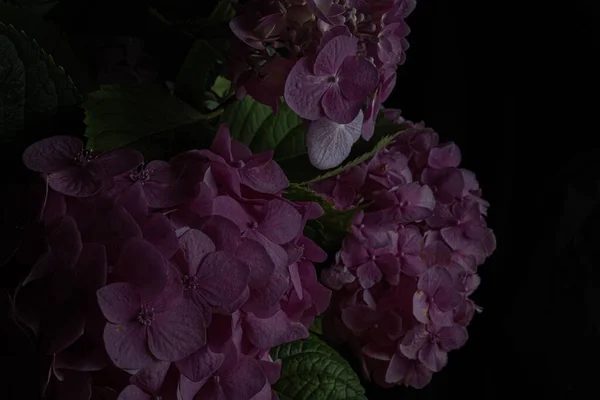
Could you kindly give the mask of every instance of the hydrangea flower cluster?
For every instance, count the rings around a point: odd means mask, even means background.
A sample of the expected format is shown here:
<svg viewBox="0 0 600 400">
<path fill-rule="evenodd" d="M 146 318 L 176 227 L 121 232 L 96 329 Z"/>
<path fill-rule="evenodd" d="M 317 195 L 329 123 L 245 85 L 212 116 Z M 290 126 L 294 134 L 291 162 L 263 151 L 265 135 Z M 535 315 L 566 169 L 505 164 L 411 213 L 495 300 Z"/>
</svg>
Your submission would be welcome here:
<svg viewBox="0 0 600 400">
<path fill-rule="evenodd" d="M 308 337 L 308 327 L 328 306 L 332 292 L 318 283 L 313 263 L 325 261 L 326 253 L 302 234 L 305 221 L 319 217 L 323 211 L 316 203 L 293 203 L 280 196 L 289 183 L 270 152 L 253 155 L 247 147 L 232 139 L 223 124 L 209 150 L 191 150 L 169 160 L 145 163 L 141 154 L 134 150 L 118 150 L 103 155 L 86 151 L 78 137 L 60 136 L 45 139 L 28 147 L 22 156 L 26 166 L 44 177 L 40 223 L 25 249 L 29 255 L 38 254 L 33 267 L 15 297 L 17 318 L 36 332 L 42 350 L 52 358 L 46 391 L 50 399 L 88 400 L 93 390 L 117 400 L 276 399 L 270 385 L 278 379 L 281 367 L 268 356 L 271 347 Z"/>
<path fill-rule="evenodd" d="M 374 123 L 382 102 L 386 100 L 395 86 L 397 66 L 403 63 L 408 45 L 406 38 L 410 31 L 404 19 L 414 10 L 416 0 L 252 0 L 241 5 L 230 25 L 232 32 L 241 40 L 234 44 L 230 66 L 229 76 L 238 88 L 238 97 L 249 93 L 254 99 L 272 107 L 276 112 L 283 96 L 289 107 L 301 117 L 311 122 L 307 134 L 307 147 L 311 162 L 316 168 L 327 169 L 339 165 L 348 155 L 352 146 L 361 136 L 368 141 L 374 133 Z"/>
<path fill-rule="evenodd" d="M 361 203 L 365 208 L 356 215 L 351 233 L 345 238 L 334 265 L 322 271 L 322 281 L 334 291 L 332 304 L 324 318 L 324 331 L 337 341 L 347 342 L 360 358 L 365 376 L 384 388 L 400 384 L 420 388 L 428 384 L 434 372 L 440 371 L 447 364 L 447 353 L 463 346 L 467 340 L 467 326 L 478 308 L 469 297 L 481 283 L 476 270 L 495 249 L 495 236 L 484 220 L 489 203 L 481 198 L 481 192 L 474 173 L 460 167 L 461 152 L 455 143 L 439 144 L 438 134 L 420 124 L 405 123 L 407 128 L 397 139 L 367 162 L 359 165 L 339 176 L 313 184 L 313 189 L 332 200 L 341 210 Z M 391 111 L 387 116 L 398 119 Z"/>
</svg>

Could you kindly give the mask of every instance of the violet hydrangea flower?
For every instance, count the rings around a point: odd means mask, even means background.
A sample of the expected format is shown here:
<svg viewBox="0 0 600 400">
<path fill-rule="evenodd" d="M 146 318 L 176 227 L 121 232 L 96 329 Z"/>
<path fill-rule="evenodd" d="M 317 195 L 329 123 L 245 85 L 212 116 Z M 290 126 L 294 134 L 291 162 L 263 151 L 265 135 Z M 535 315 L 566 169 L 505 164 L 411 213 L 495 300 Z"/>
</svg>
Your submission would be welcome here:
<svg viewBox="0 0 600 400">
<path fill-rule="evenodd" d="M 216 251 L 215 246 L 208 236 L 196 229 L 190 229 L 179 238 L 181 246 L 186 262 L 182 269 L 182 281 L 184 290 L 189 292 L 189 296 L 194 304 L 203 311 L 208 308 L 208 314 L 210 315 L 212 307 L 233 313 L 232 306 L 242 295 L 247 286 L 249 271 L 247 265 L 229 253 L 222 251 Z"/>
<path fill-rule="evenodd" d="M 18 319 L 34 331 L 42 345 L 53 357 L 50 374 L 46 375 L 49 399 L 82 398 L 104 395 L 103 388 L 120 399 L 176 399 L 188 378 L 192 384 L 191 398 L 238 399 L 271 400 L 274 395 L 271 386 L 279 376 L 279 365 L 267 357 L 271 347 L 306 337 L 315 318 L 327 308 L 332 292 L 318 282 L 313 263 L 325 261 L 326 254 L 302 233 L 307 220 L 318 218 L 324 212 L 318 204 L 292 202 L 280 197 L 288 182 L 270 152 L 254 155 L 238 141 L 232 140 L 224 126 L 209 150 L 194 150 L 178 155 L 168 162 L 152 161 L 142 167 L 141 158 L 129 169 L 103 174 L 98 191 L 85 197 L 59 193 L 51 187 L 41 186 L 40 229 L 30 232 L 45 244 L 40 250 L 32 246 L 31 264 L 35 266 L 14 300 Z M 37 156 L 38 166 L 47 162 L 43 154 Z"/>
<path fill-rule="evenodd" d="M 57 136 L 45 139 L 30 145 L 23 153 L 23 161 L 28 168 L 45 175 L 49 186 L 60 193 L 72 196 L 83 197 L 90 196 L 97 193 L 102 187 L 106 178 L 110 178 L 135 168 L 142 163 L 144 157 L 138 152 L 131 149 L 116 150 L 107 154 L 99 155 L 84 149 L 83 143 L 79 138 L 68 136 Z"/>
<path fill-rule="evenodd" d="M 433 375 L 446 365 L 448 352 L 462 347 L 468 338 L 466 328 L 479 308 L 469 297 L 480 284 L 477 269 L 495 250 L 495 236 L 485 223 L 484 213 L 489 205 L 481 197 L 481 189 L 472 173 L 463 173 L 460 168 L 460 152 L 455 144 L 439 144 L 438 134 L 423 125 L 403 122 L 404 131 L 385 149 L 363 163 L 367 173 L 363 184 L 357 189 L 352 206 L 362 205 L 362 210 L 356 214 L 353 226 L 336 257 L 334 265 L 322 271 L 321 278 L 326 285 L 334 290 L 330 309 L 325 314 L 323 321 L 326 333 L 334 342 L 347 342 L 360 360 L 365 375 L 382 387 L 401 385 L 422 388 L 430 382 Z M 323 195 L 329 197 L 338 180 L 330 179 L 311 186 Z M 385 237 L 394 237 L 394 247 L 387 251 Z M 381 248 L 386 254 L 382 261 L 377 259 Z M 467 177 L 455 185 L 454 176 Z M 392 118 L 398 120 L 397 112 Z"/>
<path fill-rule="evenodd" d="M 338 36 L 325 45 L 313 62 L 306 58 L 299 60 L 291 71 L 286 82 L 285 89 L 286 102 L 300 117 L 312 120 L 316 120 L 324 116 L 340 124 L 347 124 L 355 119 L 367 95 L 375 88 L 378 78 L 376 68 L 366 60 L 356 56 L 358 43 L 356 39 L 343 36 Z"/>
<path fill-rule="evenodd" d="M 452 277 L 446 269 L 439 267 L 434 267 L 429 269 L 420 276 L 417 287 L 418 291 L 414 294 L 413 301 L 413 312 L 415 317 L 419 322 L 426 323 L 430 322 L 435 325 L 442 327 L 452 325 L 453 321 L 453 309 L 459 304 L 461 297 L 459 293 L 454 287 Z"/>
<path fill-rule="evenodd" d="M 218 163 L 224 163 L 237 172 L 236 175 L 225 174 L 231 178 L 236 177 L 240 182 L 230 181 L 234 191 L 238 191 L 237 185 L 241 184 L 259 192 L 266 193 L 275 193 L 288 186 L 289 183 L 284 173 L 281 169 L 272 159 L 273 151 L 269 151 L 256 155 L 252 155 L 251 151 L 243 144 L 238 141 L 232 141 L 227 125 L 221 125 L 217 133 L 217 135 L 211 147 L 211 153 L 201 152 L 210 159 Z"/>
<path fill-rule="evenodd" d="M 113 362 L 121 368 L 132 369 L 142 368 L 155 358 L 166 361 L 174 361 L 186 357 L 204 345 L 206 324 L 201 310 L 190 303 L 183 300 L 183 289 L 179 273 L 173 268 L 169 269 L 159 253 L 149 245 L 142 241 L 133 242 L 124 249 L 128 260 L 137 260 L 137 265 L 128 265 L 124 268 L 134 268 L 137 273 L 129 273 L 137 282 L 116 282 L 98 290 L 98 301 L 103 313 L 108 321 L 104 333 L 106 349 Z M 164 287 L 157 295 L 156 287 Z M 164 279 L 166 282 L 155 282 L 156 279 Z"/>
</svg>

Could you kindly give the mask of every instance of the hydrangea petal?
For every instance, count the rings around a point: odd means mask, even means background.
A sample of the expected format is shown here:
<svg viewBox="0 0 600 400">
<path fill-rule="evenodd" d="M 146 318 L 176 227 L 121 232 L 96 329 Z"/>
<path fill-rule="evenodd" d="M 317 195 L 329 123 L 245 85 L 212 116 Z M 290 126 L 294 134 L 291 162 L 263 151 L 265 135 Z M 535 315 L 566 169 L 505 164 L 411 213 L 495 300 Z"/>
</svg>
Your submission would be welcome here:
<svg viewBox="0 0 600 400">
<path fill-rule="evenodd" d="M 243 168 L 239 171 L 240 175 L 240 182 L 245 185 L 259 192 L 273 194 L 289 186 L 289 182 L 284 172 L 278 164 L 274 160 L 270 160 L 259 166 L 254 166 L 251 168 Z"/>
<path fill-rule="evenodd" d="M 189 302 L 182 302 L 172 309 L 165 312 L 156 314 L 155 318 L 148 330 L 148 345 L 153 355 L 160 360 L 167 361 L 176 361 L 185 358 L 202 347 L 206 342 L 206 324 L 201 311 Z"/>
<path fill-rule="evenodd" d="M 144 161 L 143 156 L 139 151 L 132 149 L 117 149 L 101 155 L 97 158 L 90 161 L 88 165 L 93 174 L 102 177 L 113 177 L 130 171 L 141 165 Z"/>
<path fill-rule="evenodd" d="M 201 265 L 196 276 L 198 286 L 197 290 L 201 291 L 203 298 L 212 305 L 226 310 L 230 312 L 235 311 L 228 308 L 240 297 L 247 285 L 250 272 L 248 266 L 227 252 L 217 251 L 206 256 Z"/>
<path fill-rule="evenodd" d="M 266 238 L 263 234 L 255 230 L 251 230 L 245 233 L 247 237 L 257 241 L 262 245 L 269 256 L 275 265 L 276 269 L 283 268 L 289 264 L 288 259 L 288 255 L 285 249 L 281 246 L 274 243 L 270 240 Z"/>
<path fill-rule="evenodd" d="M 358 41 L 356 38 L 343 35 L 342 36 L 338 36 L 329 41 L 321 50 L 315 59 L 314 68 L 315 75 L 322 76 L 326 76 L 337 75 L 337 74 L 346 58 L 356 56 Z"/>
<path fill-rule="evenodd" d="M 152 362 L 153 358 L 148 348 L 146 327 L 137 321 L 123 325 L 119 325 L 107 323 L 103 335 L 105 347 L 108 355 L 113 363 L 119 368 L 136 370 L 142 368 Z"/>
<path fill-rule="evenodd" d="M 241 400 L 252 399 L 263 388 L 266 383 L 266 378 L 258 361 L 255 359 L 245 355 L 240 355 L 236 366 L 228 371 L 224 371 L 221 374 L 222 383 L 221 383 L 223 391 L 226 396 L 227 400 Z"/>
<path fill-rule="evenodd" d="M 285 85 L 284 95 L 286 103 L 292 110 L 302 118 L 309 120 L 316 120 L 323 116 L 323 112 L 320 104 L 322 98 L 329 86 L 325 77 L 321 77 L 313 75 L 311 66 L 308 58 L 301 58 L 291 70 L 287 78 Z"/>
<path fill-rule="evenodd" d="M 114 274 L 115 278 L 119 281 L 126 282 L 133 284 L 143 299 L 155 297 L 165 288 L 167 280 L 167 266 L 161 253 L 146 240 L 134 238 L 129 240 L 124 246 L 120 256 L 115 267 Z"/>
<path fill-rule="evenodd" d="M 73 136 L 54 136 L 34 143 L 27 148 L 24 152 L 22 158 L 25 165 L 28 169 L 38 172 L 47 173 L 53 173 L 65 169 L 74 165 L 74 157 L 83 150 L 84 146 L 82 141 L 78 138 Z"/>
<path fill-rule="evenodd" d="M 405 336 L 399 345 L 399 349 L 404 356 L 410 359 L 416 359 L 420 350 L 423 346 L 429 339 L 429 334 L 426 329 L 425 325 L 419 324 L 411 329 Z"/>
<path fill-rule="evenodd" d="M 189 356 L 176 363 L 176 365 L 181 374 L 192 381 L 197 382 L 201 382 L 215 373 L 223 363 L 225 356 L 221 353 L 216 353 L 211 351 L 207 345 Z"/>
<path fill-rule="evenodd" d="M 368 289 L 377 283 L 381 281 L 383 275 L 381 271 L 377 265 L 373 262 L 367 262 L 358 267 L 356 271 L 356 275 L 361 285 L 364 289 Z"/>
<path fill-rule="evenodd" d="M 446 351 L 456 350 L 464 346 L 467 341 L 468 337 L 468 333 L 466 328 L 458 324 L 453 324 L 452 326 L 439 329 L 436 334 L 439 343 L 441 348 Z"/>
<path fill-rule="evenodd" d="M 284 312 L 280 310 L 272 316 L 268 318 L 258 318 L 252 314 L 248 314 L 245 319 L 245 331 L 250 341 L 256 346 L 261 349 L 269 349 L 281 344 L 290 342 L 308 337 L 308 331 L 306 327 L 300 323 L 291 321 Z"/>
<path fill-rule="evenodd" d="M 453 283 L 452 278 L 450 274 L 446 269 L 439 267 L 434 267 L 429 269 L 419 278 L 418 285 L 418 289 L 424 291 L 427 295 L 433 296 L 439 288 L 444 287 L 450 287 Z"/>
<path fill-rule="evenodd" d="M 456 167 L 460 164 L 461 160 L 461 153 L 459 147 L 453 142 L 449 142 L 442 145 L 431 149 L 428 158 L 428 163 L 432 168 L 440 169 L 450 167 Z"/>
<path fill-rule="evenodd" d="M 195 276 L 203 260 L 208 254 L 213 253 L 216 249 L 214 244 L 210 238 L 206 234 L 199 230 L 195 229 L 190 229 L 179 238 L 179 242 L 187 263 L 187 269 L 186 274 L 189 276 Z"/>
<path fill-rule="evenodd" d="M 408 371 L 410 363 L 410 360 L 405 357 L 401 354 L 395 353 L 392 357 L 389 364 L 384 378 L 386 382 L 395 384 L 400 382 L 406 375 Z"/>
<path fill-rule="evenodd" d="M 118 400 L 152 400 L 152 396 L 142 390 L 142 389 L 135 385 L 128 385 L 122 390 L 117 399 Z"/>
<path fill-rule="evenodd" d="M 266 214 L 258 227 L 259 231 L 268 239 L 277 244 L 284 244 L 289 242 L 296 238 L 302 228 L 302 215 L 297 211 L 293 205 L 283 200 L 275 199 L 268 202 L 266 206 Z"/>
<path fill-rule="evenodd" d="M 350 100 L 343 95 L 339 85 L 333 83 L 322 97 L 322 104 L 323 110 L 326 117 L 339 124 L 350 124 L 357 116 L 361 111 L 364 100 Z M 360 120 L 360 130 L 362 135 L 362 124 L 364 119 L 364 115 Z"/>
<path fill-rule="evenodd" d="M 128 283 L 121 283 L 117 282 L 103 287 L 97 291 L 97 298 L 99 307 L 107 320 L 116 324 L 122 324 L 135 318 L 141 307 L 141 300 L 139 295 L 134 286 Z"/>
<path fill-rule="evenodd" d="M 215 197 L 213 204 L 213 211 L 214 215 L 222 216 L 233 222 L 243 231 L 247 230 L 252 220 L 240 203 L 231 197 L 223 195 Z"/>
<path fill-rule="evenodd" d="M 148 393 L 158 393 L 163 385 L 169 368 L 171 364 L 170 362 L 160 361 L 156 360 L 138 371 L 138 372 L 130 378 L 130 383 L 142 389 Z"/>
<path fill-rule="evenodd" d="M 177 400 L 194 400 L 196 395 L 205 383 L 205 381 L 198 382 L 194 382 L 182 375 L 178 383 L 177 392 Z"/>
<path fill-rule="evenodd" d="M 154 213 L 146 220 L 141 228 L 144 239 L 155 246 L 160 252 L 166 260 L 170 259 L 176 252 L 179 248 L 179 243 L 176 235 L 174 226 L 168 218 L 161 213 Z"/>
<path fill-rule="evenodd" d="M 339 72 L 340 80 L 339 85 L 342 95 L 347 99 L 351 101 L 359 101 L 364 102 L 368 95 L 372 93 L 376 88 L 379 82 L 379 75 L 375 66 L 365 59 L 361 57 L 347 57 L 341 65 Z"/>
<path fill-rule="evenodd" d="M 89 197 L 99 192 L 103 184 L 102 180 L 96 177 L 87 169 L 76 166 L 60 170 L 47 176 L 48 185 L 53 189 L 62 194 L 75 197 Z"/>
<path fill-rule="evenodd" d="M 235 250 L 234 255 L 248 266 L 250 271 L 248 285 L 252 289 L 261 288 L 267 284 L 271 275 L 275 269 L 275 265 L 262 245 L 256 241 L 248 238 L 242 238 L 239 245 Z"/>
<path fill-rule="evenodd" d="M 436 342 L 428 341 L 423 346 L 419 352 L 418 358 L 428 369 L 434 372 L 438 372 L 446 365 L 448 360 L 447 356 L 447 352 L 440 349 Z"/>
<path fill-rule="evenodd" d="M 240 230 L 236 224 L 227 218 L 217 215 L 211 215 L 211 216 L 203 220 L 200 228 L 204 233 L 208 235 L 215 245 L 216 249 L 225 251 L 234 252 L 238 245 L 241 239 Z"/>
<path fill-rule="evenodd" d="M 244 305 L 243 309 L 248 312 L 252 312 L 255 314 L 260 314 L 273 309 L 273 306 L 277 305 L 279 301 L 289 287 L 289 276 L 282 273 L 273 273 L 265 285 L 260 288 L 256 289 L 250 291 L 250 296 L 247 303 Z M 262 317 L 265 315 L 259 315 Z"/>
<path fill-rule="evenodd" d="M 339 165 L 347 158 L 350 153 L 352 145 L 360 138 L 363 115 L 361 110 L 352 122 L 348 124 L 339 124 L 327 118 L 322 118 L 312 122 L 308 129 L 306 143 L 310 161 L 313 166 L 320 169 L 326 169 L 333 168 Z"/>
</svg>

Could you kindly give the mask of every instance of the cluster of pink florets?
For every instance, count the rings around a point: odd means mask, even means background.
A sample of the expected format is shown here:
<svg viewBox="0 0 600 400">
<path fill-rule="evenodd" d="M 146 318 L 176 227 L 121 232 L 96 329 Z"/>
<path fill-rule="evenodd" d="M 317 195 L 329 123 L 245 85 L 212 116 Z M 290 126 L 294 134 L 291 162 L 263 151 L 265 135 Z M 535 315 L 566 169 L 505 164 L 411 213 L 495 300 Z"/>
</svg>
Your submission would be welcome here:
<svg viewBox="0 0 600 400">
<path fill-rule="evenodd" d="M 495 249 L 495 235 L 486 225 L 485 219 L 488 203 L 481 198 L 481 192 L 473 173 L 459 167 L 462 155 L 455 143 L 438 144 L 438 135 L 431 129 L 407 123 L 407 129 L 392 143 L 368 161 L 355 167 L 341 175 L 313 185 L 313 189 L 332 200 L 338 208 L 345 209 L 359 204 L 366 208 L 356 216 L 352 229 L 336 256 L 336 264 L 322 271 L 322 282 L 334 290 L 333 302 L 324 319 L 324 330 L 332 339 L 347 342 L 360 358 L 365 376 L 384 387 L 400 384 L 422 389 L 429 382 L 433 373 L 442 369 L 447 364 L 447 353 L 463 346 L 467 340 L 467 326 L 478 307 L 468 297 L 480 284 L 476 269 Z"/>
<path fill-rule="evenodd" d="M 280 365 L 269 357 L 271 347 L 307 337 L 309 325 L 329 304 L 331 291 L 318 283 L 313 263 L 325 261 L 326 253 L 302 234 L 305 221 L 319 217 L 323 211 L 314 203 L 294 203 L 280 197 L 288 182 L 283 172 L 272 159 L 272 152 L 253 155 L 242 143 L 232 140 L 226 127 L 222 126 L 210 150 L 191 150 L 166 161 L 154 161 L 144 164 L 142 155 L 134 150 L 119 150 L 101 155 L 85 150 L 80 139 L 63 135 L 33 143 L 22 156 L 27 168 L 40 173 L 45 181 L 41 192 L 43 200 L 38 227 L 43 251 L 35 253 L 35 239 L 22 250 L 30 254 L 41 254 L 15 296 L 17 319 L 33 330 L 51 363 L 46 392 L 49 399 L 88 399 L 92 391 L 117 399 L 241 399 L 270 400 L 277 397 L 269 386 L 279 378 Z"/>
<path fill-rule="evenodd" d="M 240 41 L 234 41 L 226 74 L 234 83 L 239 97 L 249 94 L 256 100 L 272 107 L 276 112 L 283 96 L 290 108 L 301 117 L 311 122 L 307 134 L 308 153 L 313 165 L 323 170 L 339 165 L 348 156 L 351 146 L 362 136 L 366 141 L 371 138 L 380 106 L 389 96 L 395 85 L 397 67 L 404 62 L 408 44 L 406 37 L 410 31 L 404 19 L 414 10 L 416 0 L 252 0 L 238 6 L 237 14 L 230 24 L 231 30 Z"/>
</svg>

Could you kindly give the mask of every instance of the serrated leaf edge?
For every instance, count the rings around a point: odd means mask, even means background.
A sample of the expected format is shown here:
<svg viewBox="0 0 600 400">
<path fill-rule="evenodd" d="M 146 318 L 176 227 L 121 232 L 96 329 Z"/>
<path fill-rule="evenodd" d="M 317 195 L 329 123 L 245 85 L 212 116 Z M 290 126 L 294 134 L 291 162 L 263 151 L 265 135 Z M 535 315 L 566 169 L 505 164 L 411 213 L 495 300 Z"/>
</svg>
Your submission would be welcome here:
<svg viewBox="0 0 600 400">
<path fill-rule="evenodd" d="M 308 372 L 294 373 L 293 376 L 313 375 L 314 376 L 322 375 L 330 377 L 334 380 L 342 382 L 358 396 L 356 400 L 366 399 L 363 388 L 357 375 L 348 362 L 340 355 L 323 341 L 311 333 L 309 338 L 295 342 L 287 343 L 276 348 L 278 357 L 279 349 L 287 348 L 290 349 L 294 346 L 301 346 L 304 344 L 312 343 L 318 346 L 316 349 L 312 348 L 309 350 L 300 351 L 278 358 L 272 355 L 274 360 L 280 359 L 283 363 L 287 359 L 302 357 L 313 354 L 321 355 L 331 363 L 336 363 L 342 368 L 352 373 L 356 378 L 356 380 L 348 379 L 342 379 L 337 376 L 325 372 L 315 373 Z M 286 399 L 293 400 L 294 399 L 274 389 L 276 393 Z M 283 375 L 278 382 L 287 379 Z M 324 347 L 328 350 L 319 350 L 320 347 Z"/>
<path fill-rule="evenodd" d="M 54 59 L 51 54 L 47 53 L 44 48 L 40 46 L 38 42 L 34 38 L 30 38 L 26 32 L 22 30 L 17 29 L 14 25 L 10 24 L 6 25 L 0 21 L 0 27 L 4 27 L 6 29 L 11 30 L 18 35 L 22 36 L 34 46 L 37 51 L 38 49 L 43 57 L 43 61 L 47 64 L 49 68 L 51 67 L 57 70 L 65 78 L 67 82 L 71 87 L 74 92 L 77 99 L 77 103 L 80 104 L 83 102 L 83 97 L 77 88 L 72 79 L 66 72 L 62 66 L 56 64 Z"/>
<path fill-rule="evenodd" d="M 300 183 L 300 185 L 308 185 L 336 176 L 365 161 L 374 156 L 378 152 L 384 148 L 393 141 L 396 137 L 400 135 L 405 130 L 400 130 L 394 134 L 386 136 L 379 141 L 371 151 L 365 153 L 340 167 L 334 169 L 329 171 L 322 175 L 316 177 L 308 181 Z"/>
</svg>

